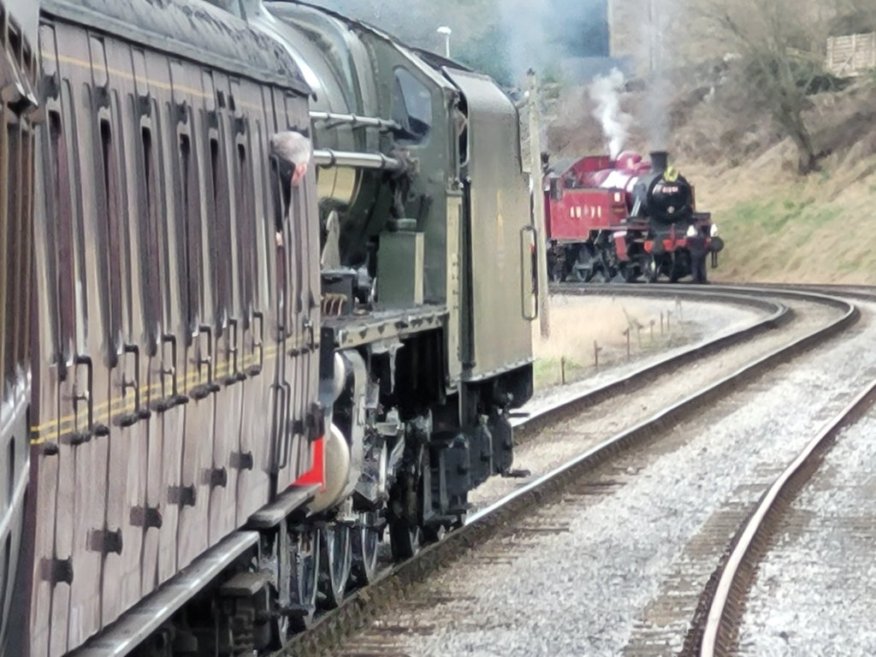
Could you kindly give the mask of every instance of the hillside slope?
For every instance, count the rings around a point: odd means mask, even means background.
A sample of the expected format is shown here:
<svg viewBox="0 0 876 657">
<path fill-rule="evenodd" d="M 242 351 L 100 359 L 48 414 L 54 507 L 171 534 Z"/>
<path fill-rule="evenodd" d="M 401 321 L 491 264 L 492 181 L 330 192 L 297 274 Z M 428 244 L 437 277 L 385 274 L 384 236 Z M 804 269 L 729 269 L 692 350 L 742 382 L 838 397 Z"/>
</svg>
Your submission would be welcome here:
<svg viewBox="0 0 876 657">
<path fill-rule="evenodd" d="M 721 256 L 719 269 L 711 273 L 713 280 L 743 282 L 849 283 L 876 284 L 876 157 L 871 155 L 852 164 L 842 163 L 802 180 L 776 172 L 777 153 L 770 151 L 751 164 L 725 170 L 714 167 L 691 167 L 688 172 L 697 185 L 697 194 L 701 207 L 712 211 L 727 245 Z"/>
</svg>

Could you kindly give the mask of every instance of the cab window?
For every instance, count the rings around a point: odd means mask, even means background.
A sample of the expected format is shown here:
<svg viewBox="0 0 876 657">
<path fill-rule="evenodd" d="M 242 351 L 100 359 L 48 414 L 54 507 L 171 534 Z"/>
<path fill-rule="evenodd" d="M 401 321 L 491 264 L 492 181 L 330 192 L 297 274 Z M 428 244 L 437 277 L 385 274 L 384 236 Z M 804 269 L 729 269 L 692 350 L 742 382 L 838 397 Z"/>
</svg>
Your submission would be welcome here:
<svg viewBox="0 0 876 657">
<path fill-rule="evenodd" d="M 428 87 L 418 80 L 406 69 L 398 68 L 395 73 L 395 80 L 393 100 L 393 120 L 401 126 L 402 133 L 399 137 L 400 141 L 411 143 L 420 143 L 428 137 L 432 124 L 432 100 Z"/>
</svg>

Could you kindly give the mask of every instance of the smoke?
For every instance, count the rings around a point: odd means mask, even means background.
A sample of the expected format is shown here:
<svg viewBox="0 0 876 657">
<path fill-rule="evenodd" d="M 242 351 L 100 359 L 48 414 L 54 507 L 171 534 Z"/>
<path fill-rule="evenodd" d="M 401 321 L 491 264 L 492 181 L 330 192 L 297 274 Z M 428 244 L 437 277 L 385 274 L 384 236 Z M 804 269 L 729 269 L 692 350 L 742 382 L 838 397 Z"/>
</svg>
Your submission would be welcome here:
<svg viewBox="0 0 876 657">
<path fill-rule="evenodd" d="M 544 77 L 561 76 L 565 64 L 572 60 L 587 57 L 603 57 L 609 55 L 608 18 L 607 0 L 506 0 L 498 0 L 497 5 L 500 12 L 504 52 L 514 77 L 520 80 L 528 69 L 533 68 Z"/>
<path fill-rule="evenodd" d="M 441 3 L 427 0 L 311 0 L 318 4 L 373 24 L 411 45 L 437 52 L 443 52 L 444 39 L 435 32 L 440 25 L 452 28 L 451 53 L 453 57 L 478 70 L 488 73 L 504 84 L 522 83 L 528 69 L 533 68 L 544 78 L 561 78 L 565 72 L 569 61 L 589 57 L 606 57 L 609 53 L 608 0 L 487 0 L 476 2 L 469 0 L 446 0 Z"/>
<path fill-rule="evenodd" d="M 648 110 L 644 113 L 642 122 L 647 134 L 650 150 L 668 150 L 671 130 L 670 115 L 673 87 L 667 75 L 663 73 L 654 73 L 648 82 L 645 106 Z"/>
<path fill-rule="evenodd" d="M 611 157 L 615 160 L 623 149 L 628 137 L 629 131 L 633 118 L 622 110 L 620 103 L 620 94 L 624 85 L 624 75 L 615 68 L 610 74 L 595 78 L 589 87 L 589 95 L 596 105 L 592 115 L 600 122 Z"/>
<path fill-rule="evenodd" d="M 640 42 L 645 50 L 643 58 L 645 66 L 646 88 L 646 101 L 643 106 L 641 122 L 646 132 L 651 150 L 664 150 L 668 149 L 671 129 L 670 112 L 675 88 L 671 80 L 672 50 L 678 44 L 666 39 L 666 34 L 672 34 L 672 26 L 681 24 L 676 20 L 678 8 L 676 0 L 647 0 L 644 19 L 641 23 Z"/>
</svg>

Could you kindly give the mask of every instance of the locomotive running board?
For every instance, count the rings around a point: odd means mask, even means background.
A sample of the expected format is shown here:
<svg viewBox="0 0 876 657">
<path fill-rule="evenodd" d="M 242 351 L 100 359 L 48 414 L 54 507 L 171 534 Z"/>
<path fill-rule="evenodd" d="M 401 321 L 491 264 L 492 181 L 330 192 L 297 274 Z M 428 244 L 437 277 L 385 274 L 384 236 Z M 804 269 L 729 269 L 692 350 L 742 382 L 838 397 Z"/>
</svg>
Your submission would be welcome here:
<svg viewBox="0 0 876 657">
<path fill-rule="evenodd" d="M 98 636 L 73 653 L 69 657 L 123 657 L 135 649 L 200 590 L 241 554 L 258 543 L 260 533 L 252 531 L 239 531 L 228 537 L 195 561 L 191 565 L 143 600 Z"/>
<path fill-rule="evenodd" d="M 268 529 L 276 526 L 296 509 L 303 507 L 312 500 L 319 491 L 321 485 L 315 484 L 310 486 L 294 487 L 281 494 L 275 502 L 261 509 L 251 516 L 246 526 L 250 529 Z"/>
</svg>

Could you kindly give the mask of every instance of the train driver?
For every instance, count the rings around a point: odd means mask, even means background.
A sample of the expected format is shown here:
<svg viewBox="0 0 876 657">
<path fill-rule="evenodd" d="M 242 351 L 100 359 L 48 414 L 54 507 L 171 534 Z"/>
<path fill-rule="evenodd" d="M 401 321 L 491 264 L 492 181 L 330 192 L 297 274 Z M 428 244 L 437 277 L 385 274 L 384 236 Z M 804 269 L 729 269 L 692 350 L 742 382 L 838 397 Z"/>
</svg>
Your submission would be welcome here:
<svg viewBox="0 0 876 657">
<path fill-rule="evenodd" d="M 706 270 L 706 256 L 708 251 L 706 239 L 695 225 L 691 225 L 688 229 L 686 234 L 688 247 L 691 259 L 691 275 L 694 282 L 702 284 L 707 283 Z"/>
<path fill-rule="evenodd" d="M 281 161 L 281 175 L 286 174 L 282 177 L 291 177 L 291 186 L 298 186 L 306 174 L 313 152 L 311 141 L 304 135 L 296 131 L 285 131 L 273 135 L 271 139 L 271 153 Z"/>
<path fill-rule="evenodd" d="M 306 174 L 312 157 L 313 148 L 311 140 L 299 132 L 290 130 L 278 133 L 272 136 L 270 142 L 271 155 L 275 162 L 272 173 L 276 178 L 273 184 L 276 216 L 276 232 L 277 246 L 283 247 L 283 220 L 289 209 L 291 200 L 292 188 L 299 186 Z"/>
</svg>

